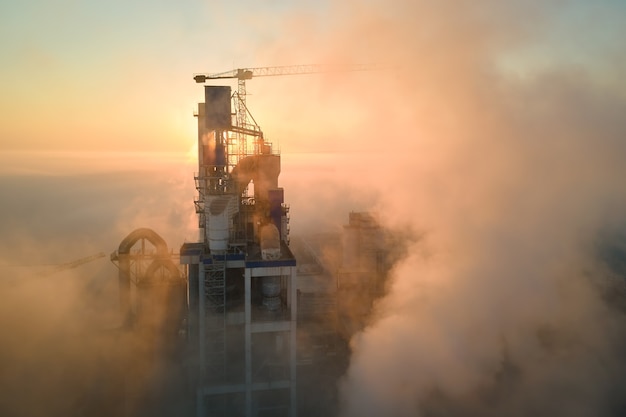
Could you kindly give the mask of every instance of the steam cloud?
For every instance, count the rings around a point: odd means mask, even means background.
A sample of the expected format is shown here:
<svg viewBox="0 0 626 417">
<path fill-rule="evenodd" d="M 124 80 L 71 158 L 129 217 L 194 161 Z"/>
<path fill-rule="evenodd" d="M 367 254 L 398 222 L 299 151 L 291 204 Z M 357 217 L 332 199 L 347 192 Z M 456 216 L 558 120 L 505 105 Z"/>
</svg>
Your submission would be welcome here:
<svg viewBox="0 0 626 417">
<path fill-rule="evenodd" d="M 401 69 L 364 80 L 329 75 L 318 86 L 341 111 L 337 117 L 351 123 L 349 132 L 333 131 L 328 143 L 354 151 L 335 166 L 334 178 L 340 183 L 378 193 L 378 211 L 390 227 L 409 223 L 426 237 L 412 248 L 411 254 L 395 271 L 389 295 L 377 304 L 373 323 L 353 340 L 351 366 L 341 385 L 344 416 L 482 416 L 623 415 L 626 322 L 623 313 L 606 303 L 601 292 L 612 274 L 598 257 L 598 244 L 608 233 L 625 230 L 626 191 L 622 183 L 626 177 L 626 94 L 614 75 L 624 75 L 623 55 L 624 13 L 618 4 L 589 9 L 577 2 L 408 2 L 343 4 L 332 9 L 329 26 L 317 32 L 314 25 L 300 24 L 292 43 L 311 47 L 330 62 L 389 62 Z M 588 14 L 589 37 L 579 36 L 575 13 Z M 532 54 L 514 64 L 511 57 L 535 48 L 544 52 L 542 66 Z M 309 127 L 313 130 L 322 111 L 304 103 Z M 550 43 L 555 36 L 581 44 Z M 582 55 L 589 46 L 595 47 L 593 56 Z M 329 48 L 319 48 L 320 39 L 328 41 Z M 287 51 L 276 48 L 276 57 Z M 557 49 L 567 44 L 569 52 Z"/>
<path fill-rule="evenodd" d="M 520 1 L 374 1 L 331 4 L 324 23 L 298 14 L 283 27 L 285 36 L 256 47 L 269 65 L 309 62 L 327 63 L 366 62 L 390 63 L 396 70 L 374 74 L 327 74 L 318 79 L 283 81 L 269 85 L 255 79 L 253 110 L 265 130 L 294 149 L 339 150 L 332 160 L 308 173 L 289 168 L 286 154 L 281 180 L 293 209 L 294 229 L 320 228 L 334 215 L 342 223 L 346 212 L 373 204 L 388 227 L 408 226 L 425 234 L 395 271 L 388 296 L 377 304 L 372 324 L 353 339 L 351 365 L 341 385 L 343 416 L 589 416 L 623 415 L 626 336 L 624 313 L 605 302 L 600 290 L 613 273 L 597 255 L 598 242 L 625 229 L 626 118 L 624 9 L 617 2 L 585 7 L 577 1 L 524 2 Z M 117 358 L 119 341 L 104 334 L 92 321 L 114 305 L 97 305 L 117 296 L 109 269 L 84 275 L 96 276 L 77 290 L 74 273 L 64 273 L 62 280 L 38 282 L 4 270 L 0 317 L 3 331 L 0 415 L 59 415 L 87 411 L 94 415 L 96 400 L 75 394 L 72 388 L 94 383 L 92 393 L 115 388 L 117 383 L 93 377 Z M 30 176 L 2 178 L 3 205 L 0 218 L 1 246 L 7 263 L 41 257 L 42 263 L 66 260 L 63 255 L 112 250 L 134 227 L 152 226 L 172 246 L 194 236 L 192 167 L 180 172 L 187 183 L 168 183 L 171 171 L 151 176 L 114 175 L 41 179 Z M 264 103 L 264 97 L 281 96 L 281 102 Z M 30 209 L 29 224 L 16 223 Z M 518 54 L 532 60 L 533 65 L 514 59 Z"/>
<path fill-rule="evenodd" d="M 117 415 L 167 415 L 175 412 L 190 413 L 172 397 L 180 396 L 180 388 L 163 381 L 178 380 L 179 364 L 174 366 L 158 354 L 160 341 L 150 334 L 129 331 L 123 327 L 115 268 L 107 258 L 126 235 L 137 227 L 149 225 L 162 235 L 174 250 L 185 239 L 195 239 L 196 218 L 193 209 L 193 183 L 188 174 L 192 169 L 162 158 L 115 155 L 107 162 L 102 154 L 89 162 L 89 155 L 45 155 L 34 165 L 30 154 L 14 154 L 11 159 L 16 167 L 36 168 L 36 172 L 9 172 L 0 174 L 0 194 L 8 197 L 0 207 L 0 249 L 0 326 L 2 333 L 0 352 L 0 414 L 8 416 Z M 103 251 L 108 256 L 73 268 L 55 270 L 51 265 L 69 262 Z M 174 174 L 180 168 L 181 177 Z"/>
</svg>

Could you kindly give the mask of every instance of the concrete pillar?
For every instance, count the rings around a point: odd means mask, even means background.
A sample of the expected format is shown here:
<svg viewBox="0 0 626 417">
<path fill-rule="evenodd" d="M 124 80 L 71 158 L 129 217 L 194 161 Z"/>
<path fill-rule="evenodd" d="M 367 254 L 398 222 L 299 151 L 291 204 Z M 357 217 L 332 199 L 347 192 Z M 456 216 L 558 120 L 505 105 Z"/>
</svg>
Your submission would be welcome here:
<svg viewBox="0 0 626 417">
<path fill-rule="evenodd" d="M 204 264 L 200 262 L 198 277 L 198 339 L 199 345 L 198 343 L 199 353 L 198 351 L 199 360 L 200 374 L 201 380 L 204 380 L 206 369 L 206 317 L 205 282 L 205 271 Z"/>
<path fill-rule="evenodd" d="M 290 307 L 291 308 L 290 315 L 290 397 L 290 417 L 296 417 L 297 413 L 296 379 L 296 364 L 297 322 L 297 280 L 296 267 L 290 267 L 289 292 L 291 300 Z"/>
<path fill-rule="evenodd" d="M 245 269 L 245 348 L 245 383 L 246 387 L 245 396 L 246 417 L 252 417 L 252 388 L 251 337 L 251 302 L 252 298 L 251 293 L 251 270 L 248 268 Z"/>
</svg>

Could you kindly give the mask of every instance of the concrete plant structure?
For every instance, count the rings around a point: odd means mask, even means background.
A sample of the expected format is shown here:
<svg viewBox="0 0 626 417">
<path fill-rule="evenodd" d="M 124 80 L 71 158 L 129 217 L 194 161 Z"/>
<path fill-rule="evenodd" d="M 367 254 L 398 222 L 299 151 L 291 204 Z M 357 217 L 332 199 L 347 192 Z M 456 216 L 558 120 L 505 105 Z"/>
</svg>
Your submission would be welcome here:
<svg viewBox="0 0 626 417">
<path fill-rule="evenodd" d="M 196 386 L 196 415 L 296 416 L 296 331 L 297 309 L 296 284 L 296 260 L 289 248 L 288 206 L 284 204 L 284 190 L 277 185 L 280 172 L 280 156 L 264 138 L 260 129 L 249 115 L 241 89 L 233 95 L 230 87 L 205 85 L 205 101 L 198 106 L 198 172 L 195 176 L 198 197 L 195 202 L 199 223 L 199 242 L 183 244 L 180 254 L 180 263 L 187 269 L 188 285 L 188 336 L 198 370 L 192 377 Z M 231 112 L 233 101 L 237 112 Z"/>
</svg>

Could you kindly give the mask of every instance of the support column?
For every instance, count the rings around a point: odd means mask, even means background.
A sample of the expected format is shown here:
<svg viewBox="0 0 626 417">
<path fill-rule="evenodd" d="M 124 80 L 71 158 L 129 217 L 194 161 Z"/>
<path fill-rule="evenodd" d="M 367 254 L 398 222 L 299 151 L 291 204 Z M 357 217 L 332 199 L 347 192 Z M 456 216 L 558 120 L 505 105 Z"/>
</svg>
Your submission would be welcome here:
<svg viewBox="0 0 626 417">
<path fill-rule="evenodd" d="M 249 268 L 245 268 L 245 381 L 246 417 L 252 417 L 252 385 L 251 340 L 251 302 L 252 298 L 251 293 L 251 271 Z"/>
<path fill-rule="evenodd" d="M 296 357 L 297 329 L 297 283 L 296 279 L 297 275 L 296 271 L 296 267 L 290 267 L 289 292 L 291 300 L 290 305 L 291 310 L 290 313 L 290 391 L 290 417 L 296 417 L 297 413 L 296 380 Z"/>
<path fill-rule="evenodd" d="M 206 370 L 206 311 L 205 288 L 205 270 L 204 265 L 201 261 L 199 265 L 198 282 L 198 339 L 199 343 L 198 346 L 199 350 L 198 355 L 199 359 L 200 375 L 201 381 L 204 382 Z"/>
</svg>

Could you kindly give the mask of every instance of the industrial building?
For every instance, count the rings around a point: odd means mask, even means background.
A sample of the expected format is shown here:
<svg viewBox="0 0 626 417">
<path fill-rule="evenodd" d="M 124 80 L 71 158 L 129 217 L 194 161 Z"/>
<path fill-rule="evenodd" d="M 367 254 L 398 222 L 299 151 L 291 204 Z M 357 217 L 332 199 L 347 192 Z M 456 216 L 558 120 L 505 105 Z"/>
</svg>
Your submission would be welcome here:
<svg viewBox="0 0 626 417">
<path fill-rule="evenodd" d="M 197 416 L 206 415 L 209 410 L 214 415 L 269 416 L 296 416 L 296 325 L 297 321 L 296 260 L 289 248 L 289 208 L 284 201 L 284 190 L 277 185 L 280 172 L 280 157 L 251 117 L 245 105 L 245 90 L 231 94 L 231 87 L 205 85 L 205 102 L 199 104 L 197 115 L 198 127 L 198 170 L 195 179 L 198 196 L 195 203 L 199 221 L 199 242 L 183 244 L 179 261 L 185 266 L 188 279 L 188 336 L 198 367 L 195 375 Z M 231 105 L 234 101 L 236 110 L 234 119 Z"/>
<path fill-rule="evenodd" d="M 239 86 L 234 93 L 229 86 L 203 85 L 205 102 L 199 103 L 197 113 L 198 170 L 194 176 L 198 196 L 194 202 L 198 220 L 198 240 L 181 245 L 180 254 L 174 254 L 159 235 L 150 229 L 138 229 L 128 235 L 110 258 L 119 268 L 120 304 L 127 324 L 180 354 L 181 380 L 178 385 L 189 387 L 187 413 L 199 416 L 300 416 L 326 414 L 336 409 L 338 400 L 336 383 L 347 367 L 349 337 L 364 324 L 373 299 L 381 293 L 380 279 L 387 267 L 383 251 L 388 249 L 382 230 L 370 213 L 351 213 L 342 236 L 315 236 L 297 239 L 294 252 L 290 247 L 289 207 L 285 202 L 285 190 L 278 185 L 282 158 L 265 136 L 247 108 L 245 82 L 254 75 L 281 75 L 263 68 L 194 77 L 201 84 L 210 79 L 236 78 Z M 126 404 L 134 394 L 133 385 L 141 385 L 141 377 L 126 378 Z M 310 72 L 316 68 L 284 67 L 288 74 Z M 140 399 L 131 400 L 134 407 L 125 407 L 128 414 L 139 408 Z M 329 260 L 323 253 L 335 253 L 339 256 Z M 296 251 L 303 261 L 296 262 Z M 301 384 L 296 383 L 301 373 Z"/>
</svg>

